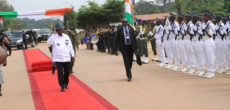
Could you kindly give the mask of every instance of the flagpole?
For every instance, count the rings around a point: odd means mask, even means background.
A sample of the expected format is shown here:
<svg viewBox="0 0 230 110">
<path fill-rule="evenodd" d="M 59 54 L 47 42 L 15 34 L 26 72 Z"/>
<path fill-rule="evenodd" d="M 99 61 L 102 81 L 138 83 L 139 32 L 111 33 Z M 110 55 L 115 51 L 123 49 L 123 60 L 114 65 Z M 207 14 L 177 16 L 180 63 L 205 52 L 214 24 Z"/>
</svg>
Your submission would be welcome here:
<svg viewBox="0 0 230 110">
<path fill-rule="evenodd" d="M 132 18 L 134 22 L 136 20 L 135 7 L 135 0 L 132 0 L 132 13 L 133 17 Z"/>
</svg>

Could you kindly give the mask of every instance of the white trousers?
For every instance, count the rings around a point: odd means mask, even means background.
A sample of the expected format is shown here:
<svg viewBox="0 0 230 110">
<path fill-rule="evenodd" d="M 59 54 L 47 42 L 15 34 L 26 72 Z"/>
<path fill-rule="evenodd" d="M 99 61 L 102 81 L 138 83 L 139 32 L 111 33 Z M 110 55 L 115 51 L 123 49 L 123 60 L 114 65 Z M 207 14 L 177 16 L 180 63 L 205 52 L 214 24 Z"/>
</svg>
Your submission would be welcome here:
<svg viewBox="0 0 230 110">
<path fill-rule="evenodd" d="M 180 54 L 179 49 L 178 47 L 181 45 L 179 45 L 179 41 L 177 40 L 172 40 L 171 44 L 173 55 L 175 66 L 179 66 L 180 64 L 180 55 L 179 52 Z"/>
<path fill-rule="evenodd" d="M 156 41 L 156 45 L 158 53 L 159 53 L 160 59 L 161 62 L 165 62 L 165 54 L 164 47 L 164 43 L 161 42 L 161 39 L 157 40 Z"/>
<path fill-rule="evenodd" d="M 227 39 L 225 42 L 225 47 L 226 45 L 225 50 L 225 57 L 226 59 L 225 64 L 226 66 L 230 66 L 230 39 Z"/>
<path fill-rule="evenodd" d="M 204 45 L 203 41 L 196 40 L 198 41 L 194 41 L 193 44 L 195 59 L 196 62 L 195 63 L 196 68 L 200 70 L 204 70 L 205 68 L 205 61 L 204 50 L 203 45 Z"/>
<path fill-rule="evenodd" d="M 179 44 L 178 49 L 179 51 L 181 64 L 184 66 L 186 66 L 187 58 L 185 47 L 185 43 L 184 40 L 179 40 L 178 43 Z"/>
<path fill-rule="evenodd" d="M 164 40 L 164 45 L 165 49 L 168 59 L 168 64 L 171 64 L 169 65 L 173 64 L 173 58 L 172 49 L 170 43 L 170 41 L 168 40 Z"/>
<path fill-rule="evenodd" d="M 225 55 L 225 49 L 226 51 L 225 47 L 226 49 L 225 43 L 221 38 L 217 38 L 216 40 L 215 38 L 215 46 L 216 44 L 215 53 L 216 58 L 215 63 L 216 65 L 214 66 L 224 67 L 225 65 L 226 58 Z"/>
<path fill-rule="evenodd" d="M 187 57 L 187 61 L 186 64 L 189 68 L 194 67 L 195 67 L 194 63 L 195 65 L 195 56 L 193 47 L 193 43 L 188 39 L 186 39 L 184 40 L 186 53 Z"/>
<path fill-rule="evenodd" d="M 4 79 L 2 67 L 0 65 L 0 84 L 3 84 L 4 83 Z"/>
<path fill-rule="evenodd" d="M 213 39 L 214 38 L 208 38 L 208 39 L 204 41 L 204 48 L 203 46 L 204 50 L 205 61 L 207 62 L 205 62 L 207 66 L 207 71 L 210 72 L 215 72 L 215 50 L 216 46 L 215 48 L 215 43 Z"/>
</svg>

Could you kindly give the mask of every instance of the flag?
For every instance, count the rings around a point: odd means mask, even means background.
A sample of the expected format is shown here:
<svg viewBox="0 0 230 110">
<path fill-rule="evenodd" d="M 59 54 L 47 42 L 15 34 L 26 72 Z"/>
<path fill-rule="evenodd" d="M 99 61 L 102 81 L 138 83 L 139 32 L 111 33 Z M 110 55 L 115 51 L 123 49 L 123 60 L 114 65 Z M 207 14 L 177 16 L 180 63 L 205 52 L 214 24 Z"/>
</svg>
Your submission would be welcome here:
<svg viewBox="0 0 230 110">
<path fill-rule="evenodd" d="M 20 12 L 0 12 L 0 16 L 2 16 L 4 18 L 16 18 L 26 16 L 54 16 L 59 15 L 64 16 L 65 12 L 68 12 L 72 9 L 70 8 L 64 8 L 60 9 L 52 9 L 48 10 L 36 11 Z"/>
<path fill-rule="evenodd" d="M 3 25 L 3 18 L 4 17 L 0 16 L 0 27 L 4 26 Z"/>
<path fill-rule="evenodd" d="M 130 0 L 126 0 L 125 5 L 125 19 L 127 19 L 128 23 L 132 25 L 133 25 L 132 14 L 132 10 L 131 12 L 132 8 Z"/>
</svg>

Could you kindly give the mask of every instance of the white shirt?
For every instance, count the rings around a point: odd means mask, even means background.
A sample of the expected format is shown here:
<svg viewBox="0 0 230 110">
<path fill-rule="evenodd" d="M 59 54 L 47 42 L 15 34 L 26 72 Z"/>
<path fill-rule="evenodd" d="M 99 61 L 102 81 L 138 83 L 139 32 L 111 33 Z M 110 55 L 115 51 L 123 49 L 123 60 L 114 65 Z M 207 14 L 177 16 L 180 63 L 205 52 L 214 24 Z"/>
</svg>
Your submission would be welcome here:
<svg viewBox="0 0 230 110">
<path fill-rule="evenodd" d="M 182 40 L 182 38 L 185 33 L 184 27 L 186 27 L 186 24 L 182 21 L 180 25 L 179 23 L 179 30 L 177 30 L 181 32 L 180 34 L 179 32 L 176 40 Z"/>
<path fill-rule="evenodd" d="M 213 37 L 213 36 L 215 33 L 215 26 L 210 20 L 206 23 L 203 23 L 203 29 L 206 29 L 209 34 Z M 205 32 L 204 34 L 206 35 L 203 36 L 203 40 L 205 40 L 209 38 L 209 37 Z"/>
<path fill-rule="evenodd" d="M 186 24 L 188 25 L 184 28 L 185 31 L 190 33 L 190 34 L 194 35 L 194 23 L 193 25 L 192 21 L 190 21 Z M 187 33 L 184 39 L 189 40 L 190 40 L 190 38 L 191 36 Z"/>
<path fill-rule="evenodd" d="M 197 32 L 195 36 L 194 34 L 193 41 L 198 41 L 199 40 L 199 36 L 203 34 L 202 31 L 202 25 L 200 21 L 197 21 L 193 28 L 195 28 L 193 30 Z"/>
<path fill-rule="evenodd" d="M 222 21 L 221 21 L 218 23 L 216 24 L 216 29 L 218 31 L 219 30 L 220 34 L 219 33 L 216 33 L 217 34 L 216 39 L 221 39 L 222 37 L 220 36 L 224 34 L 228 33 L 226 32 L 226 29 Z M 220 35 L 220 34 L 222 34 Z"/>
<path fill-rule="evenodd" d="M 163 31 L 164 29 L 162 25 L 158 25 L 160 26 L 155 26 L 155 31 L 156 29 L 155 34 L 156 41 L 157 40 L 161 40 L 161 39 L 163 35 Z"/>
<path fill-rule="evenodd" d="M 48 39 L 47 44 L 52 46 L 52 52 L 53 56 L 52 58 L 53 62 L 69 62 L 71 61 L 71 57 L 74 57 L 74 51 L 72 45 L 72 43 L 68 35 L 67 35 L 63 33 L 63 35 L 61 36 L 57 35 L 59 34 L 54 34 Z"/>
<path fill-rule="evenodd" d="M 163 35 L 163 40 L 166 41 L 168 40 L 169 30 L 169 26 L 164 26 Z"/>
<path fill-rule="evenodd" d="M 177 35 L 178 35 L 179 25 L 175 20 L 171 25 L 170 28 L 170 32 L 169 39 L 170 39 L 174 38 L 174 40 Z"/>
</svg>

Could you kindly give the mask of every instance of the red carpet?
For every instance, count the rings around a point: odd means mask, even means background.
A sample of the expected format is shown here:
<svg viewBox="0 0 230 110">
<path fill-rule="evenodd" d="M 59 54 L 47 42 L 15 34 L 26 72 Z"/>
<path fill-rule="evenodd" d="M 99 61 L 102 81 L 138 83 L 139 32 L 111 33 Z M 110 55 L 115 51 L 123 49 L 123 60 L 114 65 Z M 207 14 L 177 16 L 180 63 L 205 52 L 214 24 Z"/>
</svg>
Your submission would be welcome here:
<svg viewBox="0 0 230 110">
<path fill-rule="evenodd" d="M 69 89 L 65 89 L 65 91 L 64 92 L 60 92 L 60 88 L 58 84 L 57 74 L 53 75 L 51 73 L 51 65 L 50 58 L 48 57 L 42 52 L 38 49 L 29 49 L 31 50 L 27 50 L 23 51 L 27 70 L 30 81 L 32 93 L 33 98 L 36 110 L 118 110 L 118 108 L 117 108 L 111 104 L 105 99 L 95 92 L 73 75 L 70 76 Z"/>
</svg>

